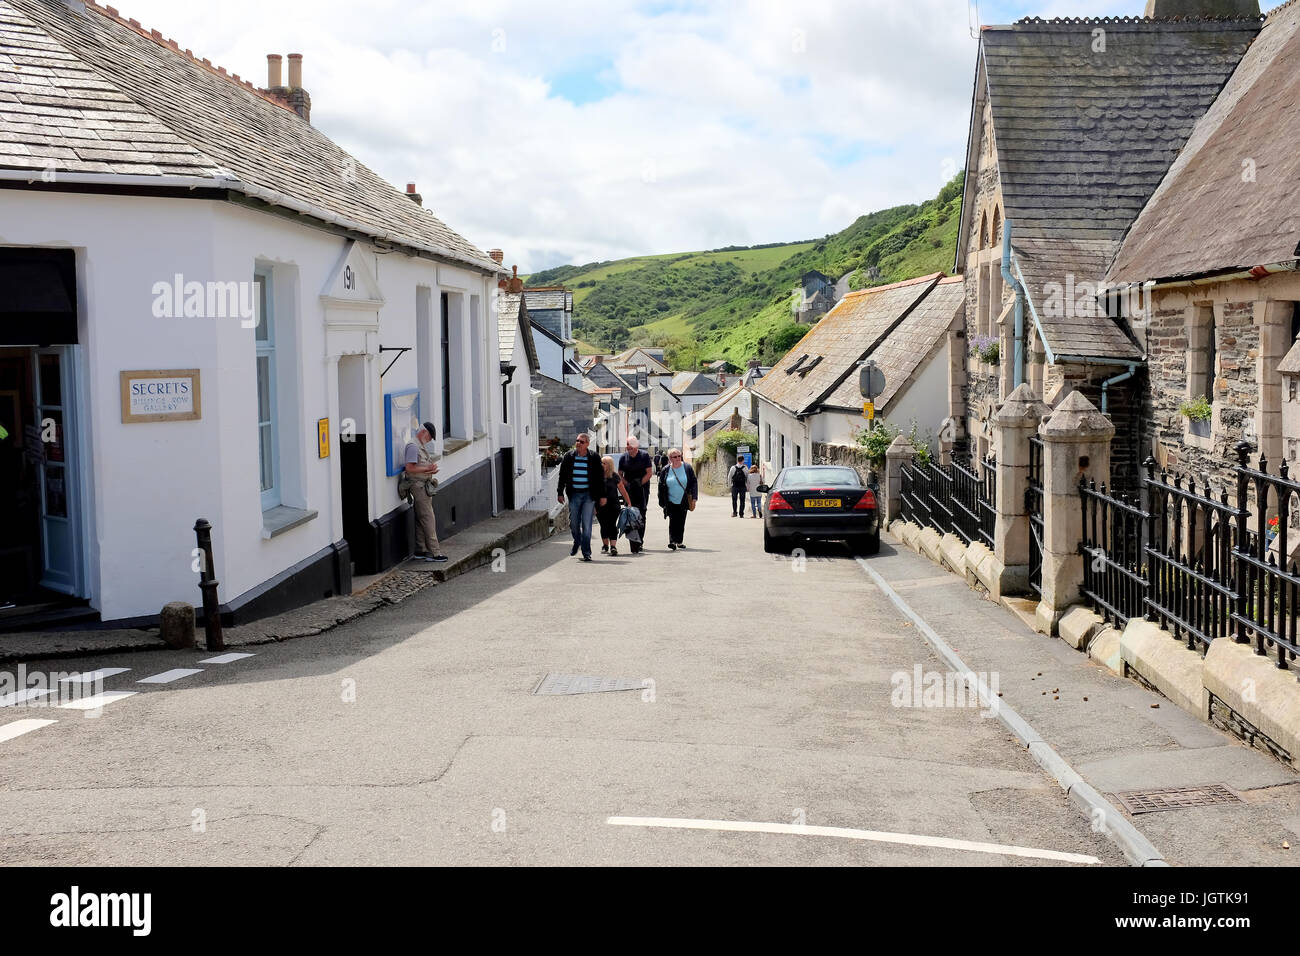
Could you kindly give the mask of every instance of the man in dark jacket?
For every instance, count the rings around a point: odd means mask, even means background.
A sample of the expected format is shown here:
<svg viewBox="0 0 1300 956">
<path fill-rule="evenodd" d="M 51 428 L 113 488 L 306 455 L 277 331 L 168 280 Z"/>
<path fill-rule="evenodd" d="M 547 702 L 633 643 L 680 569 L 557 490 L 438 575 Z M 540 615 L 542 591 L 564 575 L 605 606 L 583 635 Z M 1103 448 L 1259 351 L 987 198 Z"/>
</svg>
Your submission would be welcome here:
<svg viewBox="0 0 1300 956">
<path fill-rule="evenodd" d="M 648 454 L 640 449 L 639 440 L 634 436 L 627 436 L 625 453 L 621 455 L 617 463 L 617 470 L 624 480 L 632 501 L 632 507 L 639 511 L 644 526 L 647 511 L 649 496 L 649 486 L 655 474 L 652 462 Z M 633 553 L 640 553 L 642 549 L 641 544 L 634 544 L 630 547 Z"/>
<path fill-rule="evenodd" d="M 732 499 L 733 517 L 745 517 L 745 500 L 747 489 L 748 468 L 742 455 L 738 455 L 736 463 L 728 473 Z"/>
<path fill-rule="evenodd" d="M 573 541 L 571 556 L 582 550 L 582 561 L 591 562 L 591 538 L 594 512 L 597 505 L 603 506 L 606 502 L 603 496 L 604 472 L 600 455 L 589 450 L 590 438 L 585 432 L 575 438 L 575 448 L 564 456 L 561 463 L 558 484 L 558 501 L 563 504 L 566 494 L 569 500 L 570 524 Z"/>
</svg>

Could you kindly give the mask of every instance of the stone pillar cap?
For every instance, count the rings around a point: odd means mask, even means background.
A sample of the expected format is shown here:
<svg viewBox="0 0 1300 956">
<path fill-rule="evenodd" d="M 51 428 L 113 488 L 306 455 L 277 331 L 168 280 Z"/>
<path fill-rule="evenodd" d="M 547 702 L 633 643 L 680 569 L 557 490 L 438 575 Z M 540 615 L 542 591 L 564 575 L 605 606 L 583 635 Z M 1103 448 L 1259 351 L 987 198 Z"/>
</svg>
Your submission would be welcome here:
<svg viewBox="0 0 1300 956">
<path fill-rule="evenodd" d="M 1013 427 L 1037 427 L 1040 422 L 1051 414 L 1051 407 L 1041 401 L 1028 383 L 1024 383 L 1016 388 L 993 416 L 994 424 Z"/>
<path fill-rule="evenodd" d="M 1080 391 L 1074 391 L 1063 401 L 1041 428 L 1042 437 L 1060 440 L 1083 441 L 1113 438 L 1116 428 Z"/>
<path fill-rule="evenodd" d="M 887 457 L 901 457 L 914 454 L 915 448 L 908 438 L 902 435 L 898 435 L 893 441 L 887 450 Z"/>
</svg>

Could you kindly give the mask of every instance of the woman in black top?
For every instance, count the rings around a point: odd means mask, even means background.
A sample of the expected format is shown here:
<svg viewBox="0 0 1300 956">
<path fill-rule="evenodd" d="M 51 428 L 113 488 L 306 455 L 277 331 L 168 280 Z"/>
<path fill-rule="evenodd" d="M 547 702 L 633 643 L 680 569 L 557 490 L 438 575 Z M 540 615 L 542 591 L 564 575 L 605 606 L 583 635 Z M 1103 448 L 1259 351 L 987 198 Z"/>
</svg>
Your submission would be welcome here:
<svg viewBox="0 0 1300 956">
<path fill-rule="evenodd" d="M 632 507 L 631 499 L 623 479 L 615 470 L 614 461 L 611 456 L 605 456 L 602 461 L 604 471 L 603 494 L 606 504 L 596 509 L 602 541 L 602 554 L 618 555 L 616 544 L 618 536 L 617 521 L 624 502 L 628 507 Z"/>
</svg>

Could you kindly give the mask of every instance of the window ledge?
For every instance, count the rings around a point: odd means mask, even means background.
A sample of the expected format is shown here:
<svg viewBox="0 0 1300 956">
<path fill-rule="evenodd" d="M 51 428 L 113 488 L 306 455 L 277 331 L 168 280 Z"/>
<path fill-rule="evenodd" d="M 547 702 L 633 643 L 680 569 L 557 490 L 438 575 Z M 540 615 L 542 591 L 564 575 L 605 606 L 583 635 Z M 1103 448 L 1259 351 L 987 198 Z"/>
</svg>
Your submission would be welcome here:
<svg viewBox="0 0 1300 956">
<path fill-rule="evenodd" d="M 281 505 L 263 512 L 263 520 L 262 535 L 263 539 L 268 540 L 309 522 L 318 516 L 318 511 L 299 509 Z"/>
<path fill-rule="evenodd" d="M 443 455 L 446 456 L 470 445 L 471 441 L 467 439 L 457 438 L 450 438 L 445 440 L 444 444 Z"/>
</svg>

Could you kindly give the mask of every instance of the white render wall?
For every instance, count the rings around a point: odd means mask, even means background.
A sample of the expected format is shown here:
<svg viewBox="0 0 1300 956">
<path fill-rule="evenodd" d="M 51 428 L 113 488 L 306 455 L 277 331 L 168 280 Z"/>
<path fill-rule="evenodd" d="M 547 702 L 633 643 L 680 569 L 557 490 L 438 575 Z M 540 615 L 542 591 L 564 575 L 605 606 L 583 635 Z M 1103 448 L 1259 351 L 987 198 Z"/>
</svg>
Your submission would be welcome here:
<svg viewBox="0 0 1300 956">
<path fill-rule="evenodd" d="M 802 422 L 760 395 L 759 400 L 759 441 L 764 473 L 768 479 L 774 479 L 781 467 L 781 448 L 784 440 L 786 468 L 795 464 L 794 450 L 797 445 L 802 451 L 801 463 L 805 465 L 812 463 L 812 439 L 811 430 L 806 422 Z M 772 430 L 772 445 L 770 455 L 767 441 L 767 430 L 770 425 Z"/>
<path fill-rule="evenodd" d="M 294 220 L 219 201 L 0 190 L 0 245 L 76 247 L 82 312 L 81 353 L 87 409 L 79 424 L 87 510 L 81 521 L 87 555 L 86 595 L 105 620 L 156 614 L 168 600 L 200 601 L 196 575 L 191 568 L 195 518 L 212 520 L 222 601 L 231 601 L 341 538 L 337 367 L 329 352 L 367 350 L 365 387 L 370 449 L 370 518 L 377 518 L 397 508 L 396 482 L 384 468 L 383 394 L 433 383 L 434 395 L 422 394 L 421 417 L 441 421 L 430 400 L 439 397 L 441 365 L 437 352 L 438 292 L 448 289 L 477 304 L 482 341 L 464 352 L 491 358 L 477 376 L 462 373 L 464 418 L 469 419 L 475 404 L 470 382 L 478 382 L 481 413 L 496 423 L 502 417 L 495 316 L 495 277 L 359 246 L 359 253 L 374 274 L 385 300 L 379 311 L 344 310 L 356 326 L 326 334 L 322 294 L 345 254 L 346 238 Z M 254 332 L 235 319 L 154 318 L 152 286 L 179 273 L 188 281 L 250 281 L 258 264 L 274 269 L 283 504 L 319 511 L 317 518 L 269 540 L 263 536 L 259 486 Z M 120 419 L 119 374 L 123 370 L 200 368 L 202 420 L 124 425 Z M 405 353 L 381 381 L 378 375 L 397 353 L 376 354 L 379 346 L 416 346 L 416 286 L 431 288 L 434 355 Z M 442 461 L 444 481 L 494 456 L 497 429 L 489 427 L 486 435 Z M 316 421 L 331 418 L 331 457 L 317 458 Z"/>
</svg>

